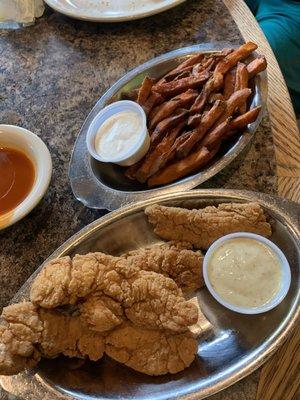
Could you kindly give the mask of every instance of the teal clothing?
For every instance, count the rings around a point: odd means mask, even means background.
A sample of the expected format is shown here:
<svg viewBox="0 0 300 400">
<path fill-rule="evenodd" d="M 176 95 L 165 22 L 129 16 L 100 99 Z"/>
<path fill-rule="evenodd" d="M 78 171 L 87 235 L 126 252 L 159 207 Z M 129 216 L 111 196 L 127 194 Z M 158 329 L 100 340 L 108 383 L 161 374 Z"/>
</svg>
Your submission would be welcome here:
<svg viewBox="0 0 300 400">
<path fill-rule="evenodd" d="M 292 0 L 246 0 L 247 4 L 255 16 L 260 26 L 268 40 L 273 51 L 277 59 L 288 86 L 296 114 L 300 116 L 300 1 Z"/>
</svg>

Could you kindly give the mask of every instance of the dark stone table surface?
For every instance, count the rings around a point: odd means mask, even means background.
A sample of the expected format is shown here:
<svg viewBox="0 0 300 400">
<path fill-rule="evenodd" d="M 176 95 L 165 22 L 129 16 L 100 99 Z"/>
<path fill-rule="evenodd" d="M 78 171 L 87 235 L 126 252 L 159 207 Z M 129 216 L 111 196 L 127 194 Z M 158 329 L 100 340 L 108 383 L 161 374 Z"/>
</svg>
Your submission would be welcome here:
<svg viewBox="0 0 300 400">
<path fill-rule="evenodd" d="M 51 152 L 53 163 L 53 177 L 47 194 L 38 206 L 25 218 L 15 225 L 0 232 L 0 307 L 5 306 L 28 277 L 54 250 L 79 229 L 103 215 L 103 211 L 89 210 L 74 198 L 68 180 L 68 166 L 71 152 L 77 135 L 84 120 L 95 102 L 107 88 L 130 69 L 156 56 L 171 50 L 193 44 L 225 42 L 236 46 L 243 41 L 239 32 L 221 0 L 191 0 L 174 9 L 153 17 L 127 23 L 106 24 L 88 23 L 72 20 L 47 8 L 44 16 L 32 26 L 14 31 L 0 31 L 0 123 L 20 125 L 34 132 L 43 139 Z M 268 116 L 266 115 L 248 152 L 217 176 L 202 186 L 248 189 L 271 193 L 276 191 L 276 182 L 273 146 Z M 258 377 L 257 373 L 212 398 L 216 400 L 254 400 Z M 3 392 L 0 398 L 8 398 Z"/>
</svg>

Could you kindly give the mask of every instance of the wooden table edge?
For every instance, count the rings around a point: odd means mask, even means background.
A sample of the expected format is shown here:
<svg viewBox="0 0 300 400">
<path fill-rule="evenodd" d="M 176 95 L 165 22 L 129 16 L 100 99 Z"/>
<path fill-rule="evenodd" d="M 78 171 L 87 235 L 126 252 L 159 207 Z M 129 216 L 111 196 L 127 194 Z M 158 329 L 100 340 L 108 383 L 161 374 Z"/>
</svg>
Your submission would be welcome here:
<svg viewBox="0 0 300 400">
<path fill-rule="evenodd" d="M 286 84 L 276 58 L 266 38 L 253 15 L 243 0 L 222 0 L 238 27 L 245 41 L 255 41 L 258 45 L 258 51 L 266 56 L 268 63 L 268 101 L 267 106 L 269 114 L 274 144 L 277 174 L 278 194 L 283 197 L 300 202 L 300 136 L 294 111 Z M 300 329 L 298 325 L 288 340 L 262 368 L 257 393 L 256 400 L 290 400 L 295 399 L 300 390 Z"/>
<path fill-rule="evenodd" d="M 286 84 L 275 56 L 266 38 L 253 15 L 246 4 L 243 0 L 223 0 L 223 2 L 228 9 L 239 29 L 242 35 L 246 41 L 253 41 L 258 44 L 258 51 L 266 56 L 268 63 L 268 99 L 267 106 L 270 119 L 275 151 L 276 166 L 278 181 L 278 194 L 283 197 L 300 202 L 300 136 L 294 111 Z"/>
</svg>

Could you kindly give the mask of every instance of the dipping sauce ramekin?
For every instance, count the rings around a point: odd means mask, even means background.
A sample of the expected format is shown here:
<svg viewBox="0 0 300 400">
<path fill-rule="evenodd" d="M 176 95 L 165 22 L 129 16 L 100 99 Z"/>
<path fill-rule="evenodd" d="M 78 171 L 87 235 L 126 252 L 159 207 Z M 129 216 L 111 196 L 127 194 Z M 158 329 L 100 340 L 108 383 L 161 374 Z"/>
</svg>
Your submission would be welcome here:
<svg viewBox="0 0 300 400">
<path fill-rule="evenodd" d="M 134 164 L 140 160 L 146 153 L 150 146 L 150 137 L 147 128 L 147 120 L 146 115 L 142 107 L 136 102 L 124 100 L 113 103 L 101 110 L 96 116 L 91 123 L 87 133 L 86 142 L 88 150 L 92 157 L 102 162 L 114 163 L 123 166 L 129 166 Z M 136 116 L 137 124 L 132 128 L 124 127 L 124 119 L 127 114 L 129 118 Z M 107 136 L 110 141 L 110 152 L 96 150 L 102 147 L 100 141 L 105 139 Z M 120 124 L 124 129 L 118 130 L 118 116 Z M 118 149 L 118 145 L 122 146 L 123 150 Z M 127 128 L 128 132 L 124 132 Z"/>
<path fill-rule="evenodd" d="M 52 160 L 48 149 L 43 141 L 36 135 L 26 129 L 17 126 L 7 125 L 0 125 L 0 146 L 16 149 L 24 153 L 31 161 L 34 167 L 35 173 L 35 179 L 30 191 L 23 201 L 12 210 L 4 214 L 0 215 L 0 230 L 10 226 L 24 217 L 37 205 L 44 195 L 50 183 L 52 172 Z"/>
<path fill-rule="evenodd" d="M 291 273 L 289 264 L 283 252 L 271 241 L 259 235 L 245 232 L 239 232 L 224 236 L 213 243 L 208 250 L 204 258 L 203 267 L 203 273 L 205 282 L 208 289 L 212 295 L 220 304 L 233 311 L 244 314 L 259 314 L 270 310 L 276 307 L 285 297 L 289 289 L 291 281 Z M 220 295 L 217 290 L 213 287 L 210 276 L 211 261 L 213 256 L 226 242 L 235 239 L 251 239 L 260 243 L 268 248 L 271 252 L 275 254 L 278 260 L 280 269 L 280 282 L 278 290 L 272 298 L 261 306 L 247 307 L 237 305 L 230 302 Z"/>
</svg>

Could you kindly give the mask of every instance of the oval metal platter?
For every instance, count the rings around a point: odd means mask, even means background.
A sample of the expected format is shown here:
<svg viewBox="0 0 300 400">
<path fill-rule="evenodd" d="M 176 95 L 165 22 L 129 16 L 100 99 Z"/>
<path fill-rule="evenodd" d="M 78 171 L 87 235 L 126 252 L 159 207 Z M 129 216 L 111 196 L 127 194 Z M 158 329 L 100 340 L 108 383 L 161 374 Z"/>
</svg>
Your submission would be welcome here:
<svg viewBox="0 0 300 400">
<path fill-rule="evenodd" d="M 203 336 L 199 337 L 197 356 L 192 365 L 181 373 L 159 377 L 151 377 L 136 372 L 111 360 L 103 359 L 97 363 L 88 363 L 76 366 L 72 360 L 62 359 L 46 360 L 41 363 L 36 371 L 27 372 L 11 377 L 0 377 L 1 385 L 9 392 L 25 400 L 42 399 L 78 399 L 82 400 L 101 399 L 114 399 L 161 400 L 174 399 L 197 400 L 205 398 L 229 386 L 252 372 L 268 359 L 284 341 L 297 322 L 300 312 L 300 235 L 299 226 L 300 206 L 295 203 L 267 195 L 250 192 L 229 190 L 193 190 L 185 193 L 174 193 L 154 198 L 119 210 L 99 219 L 79 232 L 52 254 L 48 261 L 59 256 L 81 254 L 91 251 L 103 251 L 114 255 L 153 244 L 159 241 L 145 217 L 144 208 L 153 203 L 191 208 L 201 208 L 207 205 L 214 205 L 224 202 L 241 202 L 254 201 L 259 202 L 272 220 L 273 226 L 272 240 L 282 249 L 289 261 L 292 273 L 292 284 L 287 296 L 277 308 L 265 314 L 246 316 L 229 311 L 217 303 L 204 287 L 196 293 L 195 299 L 210 322 Z M 33 275 L 25 284 L 13 300 L 14 302 L 27 298 Z M 42 265 L 34 275 L 43 267 Z"/>
<path fill-rule="evenodd" d="M 224 146 L 216 161 L 201 171 L 168 185 L 154 189 L 150 189 L 125 177 L 123 168 L 113 164 L 99 162 L 91 158 L 86 148 L 86 134 L 93 119 L 102 108 L 112 102 L 122 99 L 126 93 L 140 86 L 145 76 L 153 78 L 158 78 L 177 66 L 181 62 L 194 53 L 199 52 L 212 53 L 229 46 L 221 42 L 220 46 L 205 45 L 197 45 L 176 50 L 156 58 L 138 67 L 127 74 L 111 87 L 98 101 L 84 123 L 75 144 L 70 162 L 69 177 L 72 189 L 76 198 L 86 206 L 92 208 L 113 210 L 130 203 L 147 199 L 154 196 L 191 189 L 206 181 L 230 164 L 250 143 L 263 115 L 263 110 L 259 115 L 258 119 L 253 123 L 249 125 L 247 131 L 232 141 L 228 145 Z M 267 79 L 265 71 L 255 78 L 252 97 L 250 103 L 250 109 L 259 105 L 265 107 L 267 95 Z"/>
</svg>

